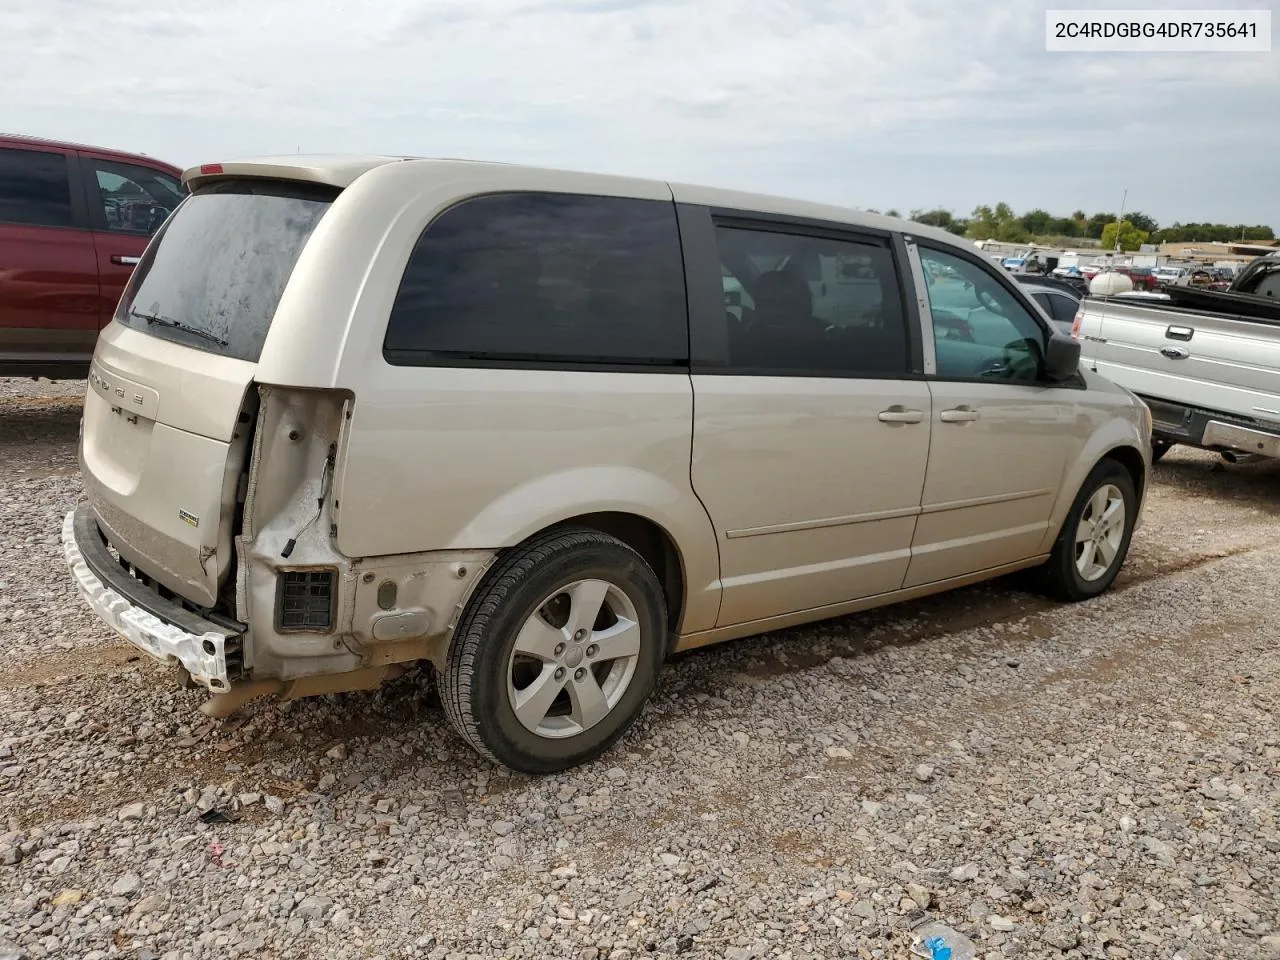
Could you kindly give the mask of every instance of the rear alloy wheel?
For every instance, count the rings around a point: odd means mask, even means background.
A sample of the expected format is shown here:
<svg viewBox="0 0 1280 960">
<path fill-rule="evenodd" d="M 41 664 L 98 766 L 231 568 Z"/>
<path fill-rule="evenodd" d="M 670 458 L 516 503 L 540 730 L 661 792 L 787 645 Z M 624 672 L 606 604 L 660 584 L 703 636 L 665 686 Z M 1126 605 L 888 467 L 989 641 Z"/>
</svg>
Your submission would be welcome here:
<svg viewBox="0 0 1280 960">
<path fill-rule="evenodd" d="M 1091 598 L 1102 593 L 1112 584 L 1126 557 L 1136 516 L 1137 500 L 1131 475 L 1120 463 L 1104 459 L 1094 469 L 1084 483 L 1064 523 L 1062 531 L 1043 570 L 1048 592 L 1059 599 L 1073 602 Z"/>
<path fill-rule="evenodd" d="M 585 579 L 556 589 L 524 622 L 508 657 L 508 703 L 523 726 L 540 737 L 556 739 L 578 736 L 605 720 L 624 696 L 635 674 L 641 647 L 638 615 L 628 595 L 607 580 Z"/>
<path fill-rule="evenodd" d="M 642 557 L 622 542 L 590 529 L 557 530 L 512 551 L 487 575 L 460 621 L 442 679 L 443 699 L 451 722 L 463 737 L 483 755 L 522 773 L 553 773 L 583 762 L 607 750 L 633 723 L 652 690 L 666 648 L 666 608 L 657 578 Z"/>
</svg>

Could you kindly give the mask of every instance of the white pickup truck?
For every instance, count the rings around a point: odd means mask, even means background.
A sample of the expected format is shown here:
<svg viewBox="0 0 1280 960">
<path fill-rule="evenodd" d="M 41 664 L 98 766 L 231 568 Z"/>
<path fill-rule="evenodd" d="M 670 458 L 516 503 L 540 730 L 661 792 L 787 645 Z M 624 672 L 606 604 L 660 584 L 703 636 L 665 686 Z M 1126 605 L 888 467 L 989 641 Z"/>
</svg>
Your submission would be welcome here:
<svg viewBox="0 0 1280 960">
<path fill-rule="evenodd" d="M 1083 300 L 1073 326 L 1073 335 L 1082 341 L 1082 365 L 1131 390 L 1145 401 L 1153 413 L 1153 453 L 1157 459 L 1176 443 L 1218 451 L 1232 463 L 1260 457 L 1280 458 L 1280 257 L 1270 256 L 1251 264 L 1227 293 L 1175 291 L 1173 296 L 1090 297 Z"/>
</svg>

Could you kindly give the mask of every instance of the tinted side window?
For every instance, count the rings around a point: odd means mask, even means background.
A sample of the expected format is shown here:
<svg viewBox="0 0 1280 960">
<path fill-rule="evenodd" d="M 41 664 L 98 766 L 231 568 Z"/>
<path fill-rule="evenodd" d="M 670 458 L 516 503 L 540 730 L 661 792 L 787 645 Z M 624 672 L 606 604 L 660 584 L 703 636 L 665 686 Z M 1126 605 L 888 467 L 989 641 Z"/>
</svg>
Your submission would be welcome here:
<svg viewBox="0 0 1280 960">
<path fill-rule="evenodd" d="M 1052 310 L 1051 315 L 1055 320 L 1069 326 L 1073 324 L 1075 316 L 1079 308 L 1079 304 L 1074 300 L 1066 296 L 1055 294 L 1050 296 Z"/>
<path fill-rule="evenodd" d="M 64 154 L 38 151 L 0 149 L 0 222 L 46 226 L 69 226 L 73 225 L 67 158 Z"/>
<path fill-rule="evenodd" d="M 730 368 L 742 373 L 901 376 L 908 371 L 908 347 L 904 315 L 892 253 L 886 244 L 723 226 L 716 230 L 721 265 Z"/>
<path fill-rule="evenodd" d="M 392 365 L 447 363 L 467 360 L 642 364 L 669 367 L 688 362 L 688 334 L 683 268 L 674 205 L 669 202 L 571 195 L 531 194 L 497 194 L 468 200 L 446 211 L 424 231 L 410 258 L 393 307 L 384 344 L 384 355 Z"/>
<path fill-rule="evenodd" d="M 154 233 L 183 198 L 185 192 L 177 179 L 148 167 L 87 158 L 87 163 L 96 183 L 98 200 L 101 204 L 107 229 L 112 231 L 146 235 Z"/>
<path fill-rule="evenodd" d="M 1052 303 L 1052 299 L 1049 294 L 1037 292 L 1032 294 L 1033 299 L 1043 308 L 1046 314 L 1051 317 L 1054 316 Z"/>
<path fill-rule="evenodd" d="M 997 279 L 969 260 L 937 250 L 921 247 L 919 253 L 925 275 L 933 322 L 938 376 L 962 379 L 1033 381 L 1038 380 L 1043 363 L 1045 332 L 1039 321 Z"/>
</svg>

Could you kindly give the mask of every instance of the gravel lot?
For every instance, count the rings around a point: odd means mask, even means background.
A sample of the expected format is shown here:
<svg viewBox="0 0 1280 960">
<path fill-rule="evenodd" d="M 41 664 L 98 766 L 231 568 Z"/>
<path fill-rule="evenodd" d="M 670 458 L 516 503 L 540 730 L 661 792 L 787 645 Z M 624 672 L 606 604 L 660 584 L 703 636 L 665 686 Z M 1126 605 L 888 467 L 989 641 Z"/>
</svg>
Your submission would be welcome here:
<svg viewBox="0 0 1280 960">
<path fill-rule="evenodd" d="M 1280 469 L 1274 464 L 1227 466 L 1204 454 L 1176 449 L 1158 468 L 1146 519 L 1117 590 L 1090 604 L 1056 607 L 1006 582 L 687 655 L 668 667 L 658 694 L 622 747 L 593 766 L 544 780 L 515 777 L 478 760 L 449 730 L 425 675 L 409 675 L 384 691 L 254 707 L 229 722 L 210 722 L 195 710 L 201 701 L 94 621 L 69 587 L 57 544 L 61 518 L 80 494 L 75 455 L 81 385 L 0 381 L 0 941 L 0 958 L 374 958 L 907 957 L 920 910 L 971 936 L 981 957 L 1280 957 L 1280 577 Z M 208 810 L 225 811 L 230 822 L 201 823 Z"/>
</svg>

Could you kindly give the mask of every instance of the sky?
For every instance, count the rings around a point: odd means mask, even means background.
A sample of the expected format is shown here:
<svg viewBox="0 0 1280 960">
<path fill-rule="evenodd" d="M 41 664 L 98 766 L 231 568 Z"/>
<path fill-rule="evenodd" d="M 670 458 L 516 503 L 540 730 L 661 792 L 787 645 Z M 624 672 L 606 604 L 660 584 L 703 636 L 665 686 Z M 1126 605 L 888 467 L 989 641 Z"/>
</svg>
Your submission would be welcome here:
<svg viewBox="0 0 1280 960">
<path fill-rule="evenodd" d="M 141 4 L 133 0 L 0 0 L 0 131 L 79 141 L 152 155 L 182 166 L 266 154 L 352 152 L 500 160 L 708 184 L 881 210 L 944 209 L 966 216 L 979 203 L 1007 202 L 1017 210 L 1116 212 L 1123 202 L 1160 220 L 1280 224 L 1280 195 L 1273 170 L 1280 153 L 1280 45 L 1271 53 L 1046 53 L 1045 10 L 1093 7 L 1270 9 L 1280 25 L 1280 0 L 1038 1 L 1030 0 L 383 0 L 365 5 L 329 0 L 217 0 L 200 4 Z"/>
</svg>

